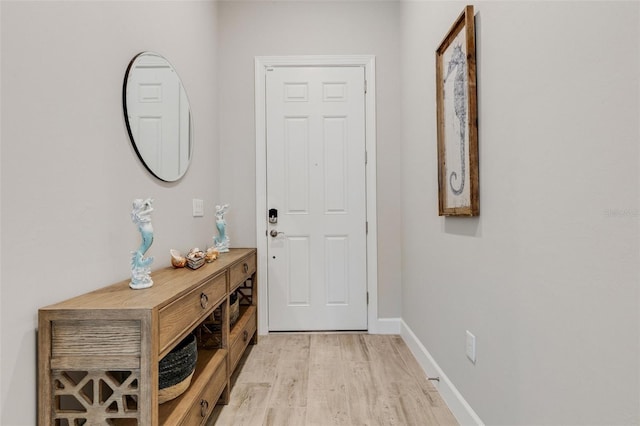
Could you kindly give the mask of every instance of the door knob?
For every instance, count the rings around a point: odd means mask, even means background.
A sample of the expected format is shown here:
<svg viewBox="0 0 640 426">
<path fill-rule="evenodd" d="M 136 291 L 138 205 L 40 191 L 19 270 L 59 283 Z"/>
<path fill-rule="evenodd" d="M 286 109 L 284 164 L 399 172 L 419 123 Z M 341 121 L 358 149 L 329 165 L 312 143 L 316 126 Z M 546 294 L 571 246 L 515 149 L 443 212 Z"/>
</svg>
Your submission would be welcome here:
<svg viewBox="0 0 640 426">
<path fill-rule="evenodd" d="M 284 234 L 284 232 L 278 232 L 277 230 L 273 229 L 270 231 L 270 235 L 274 238 L 278 236 L 280 234 Z"/>
</svg>

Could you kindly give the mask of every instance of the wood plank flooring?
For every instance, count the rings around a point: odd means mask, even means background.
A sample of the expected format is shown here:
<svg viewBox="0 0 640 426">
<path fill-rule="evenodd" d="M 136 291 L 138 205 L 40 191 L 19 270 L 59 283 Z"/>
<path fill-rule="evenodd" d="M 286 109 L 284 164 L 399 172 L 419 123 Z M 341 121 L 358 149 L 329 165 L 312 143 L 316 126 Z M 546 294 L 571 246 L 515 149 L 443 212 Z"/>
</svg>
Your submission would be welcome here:
<svg viewBox="0 0 640 426">
<path fill-rule="evenodd" d="M 343 334 L 272 334 L 259 337 L 259 343 L 249 350 L 242 361 L 240 372 L 235 376 L 229 405 L 216 407 L 208 426 L 343 426 L 458 425 L 455 419 L 432 384 L 426 379 L 424 373 L 402 339 L 393 335 Z"/>
</svg>

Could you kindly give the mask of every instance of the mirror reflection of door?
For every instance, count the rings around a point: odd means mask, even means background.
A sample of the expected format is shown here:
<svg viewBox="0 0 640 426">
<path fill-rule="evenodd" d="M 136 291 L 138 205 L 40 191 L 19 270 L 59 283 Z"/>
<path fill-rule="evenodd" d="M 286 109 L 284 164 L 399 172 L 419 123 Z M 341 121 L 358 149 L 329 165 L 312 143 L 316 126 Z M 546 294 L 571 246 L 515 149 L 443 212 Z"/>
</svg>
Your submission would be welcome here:
<svg viewBox="0 0 640 426">
<path fill-rule="evenodd" d="M 189 164 L 191 148 L 190 137 L 191 136 L 189 103 L 184 89 L 180 80 L 172 66 L 162 56 L 146 51 L 135 58 L 129 70 L 126 83 L 126 95 L 125 104 L 130 134 L 137 152 L 147 168 L 157 177 L 166 181 L 175 181 L 184 174 Z"/>
<path fill-rule="evenodd" d="M 165 64 L 138 64 L 135 68 L 130 84 L 134 92 L 131 102 L 136 103 L 129 116 L 138 149 L 151 169 L 160 171 L 161 175 L 171 177 L 176 175 L 179 171 L 178 155 L 179 145 L 174 142 L 179 140 L 179 122 L 170 118 L 179 116 L 180 95 L 179 84 L 176 80 L 173 70 Z"/>
</svg>

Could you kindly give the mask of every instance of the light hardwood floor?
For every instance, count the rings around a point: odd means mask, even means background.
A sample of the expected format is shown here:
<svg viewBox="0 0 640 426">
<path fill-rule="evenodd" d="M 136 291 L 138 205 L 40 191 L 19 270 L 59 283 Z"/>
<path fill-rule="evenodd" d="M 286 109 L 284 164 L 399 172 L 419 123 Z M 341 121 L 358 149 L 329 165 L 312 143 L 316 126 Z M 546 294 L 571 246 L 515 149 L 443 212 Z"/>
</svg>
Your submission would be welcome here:
<svg viewBox="0 0 640 426">
<path fill-rule="evenodd" d="M 394 425 L 457 425 L 456 421 L 434 387 L 427 379 L 406 345 L 399 336 L 358 334 L 271 334 L 259 337 L 259 343 L 248 351 L 232 390 L 230 404 L 216 408 L 208 425 L 225 426 L 267 426 Z"/>
</svg>

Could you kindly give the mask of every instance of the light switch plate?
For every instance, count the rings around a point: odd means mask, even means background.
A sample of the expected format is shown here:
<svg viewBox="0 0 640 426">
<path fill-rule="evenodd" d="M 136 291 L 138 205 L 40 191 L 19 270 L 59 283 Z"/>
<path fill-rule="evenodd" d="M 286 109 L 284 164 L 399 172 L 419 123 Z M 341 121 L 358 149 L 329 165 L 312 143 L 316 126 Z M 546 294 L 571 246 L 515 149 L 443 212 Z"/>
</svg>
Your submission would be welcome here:
<svg viewBox="0 0 640 426">
<path fill-rule="evenodd" d="M 476 362 L 476 337 L 472 333 L 467 330 L 466 333 L 466 355 L 469 359 L 474 365 Z"/>
<path fill-rule="evenodd" d="M 193 199 L 193 217 L 200 217 L 204 216 L 204 203 L 202 199 Z"/>
</svg>

